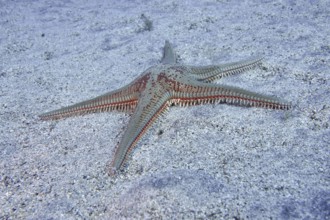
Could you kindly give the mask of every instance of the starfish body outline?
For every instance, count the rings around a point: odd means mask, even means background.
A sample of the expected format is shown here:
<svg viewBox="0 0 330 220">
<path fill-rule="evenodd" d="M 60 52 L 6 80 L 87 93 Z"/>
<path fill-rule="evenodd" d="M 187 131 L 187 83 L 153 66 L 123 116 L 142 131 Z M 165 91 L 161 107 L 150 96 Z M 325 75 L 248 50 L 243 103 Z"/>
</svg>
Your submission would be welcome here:
<svg viewBox="0 0 330 220">
<path fill-rule="evenodd" d="M 41 120 L 58 119 L 71 116 L 104 111 L 110 111 L 115 110 L 127 112 L 133 111 L 127 127 L 120 142 L 115 151 L 114 157 L 110 165 L 109 175 L 114 175 L 120 170 L 129 153 L 152 124 L 173 105 L 185 106 L 212 103 L 221 103 L 286 110 L 290 108 L 290 104 L 274 97 L 267 96 L 230 86 L 216 84 L 211 82 L 226 76 L 239 73 L 250 69 L 260 64 L 262 58 L 253 58 L 248 60 L 219 65 L 213 65 L 200 67 L 181 65 L 177 63 L 174 51 L 169 41 L 165 41 L 164 53 L 160 64 L 149 68 L 129 84 L 121 88 L 89 100 L 85 101 L 40 115 Z"/>
</svg>

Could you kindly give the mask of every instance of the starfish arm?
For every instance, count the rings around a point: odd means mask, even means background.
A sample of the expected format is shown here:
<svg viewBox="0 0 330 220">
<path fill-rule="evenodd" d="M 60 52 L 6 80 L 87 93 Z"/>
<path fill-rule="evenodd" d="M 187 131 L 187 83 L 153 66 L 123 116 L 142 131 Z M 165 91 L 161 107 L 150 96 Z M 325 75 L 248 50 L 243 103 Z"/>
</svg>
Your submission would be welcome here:
<svg viewBox="0 0 330 220">
<path fill-rule="evenodd" d="M 116 149 L 114 157 L 110 165 L 109 175 L 113 175 L 117 173 L 122 165 L 126 159 L 128 154 L 134 147 L 151 125 L 162 115 L 166 112 L 168 108 L 171 103 L 168 100 L 171 98 L 169 93 L 160 94 L 156 94 L 153 90 L 149 95 L 143 95 L 138 103 L 136 108 L 129 122 L 128 126 L 123 135 L 123 137 Z"/>
<path fill-rule="evenodd" d="M 161 62 L 163 64 L 172 64 L 176 63 L 176 56 L 174 51 L 169 41 L 167 40 L 166 39 L 163 53 L 163 56 Z"/>
<path fill-rule="evenodd" d="M 124 87 L 94 98 L 92 99 L 81 102 L 59 109 L 55 110 L 39 115 L 42 120 L 50 120 L 64 118 L 77 115 L 81 115 L 90 113 L 108 111 L 116 110 L 121 111 L 128 111 L 132 109 L 136 106 L 138 95 L 136 86 L 130 84 L 130 85 Z"/>
<path fill-rule="evenodd" d="M 246 60 L 230 63 L 229 64 L 215 65 L 200 67 L 196 67 L 190 66 L 190 71 L 193 77 L 200 81 L 207 82 L 211 82 L 221 78 L 227 76 L 240 73 L 251 69 L 255 67 L 261 63 L 262 57 L 254 57 L 256 58 L 251 58 Z"/>
<path fill-rule="evenodd" d="M 290 104 L 275 97 L 267 96 L 252 92 L 242 89 L 234 87 L 215 84 L 197 82 L 195 85 L 187 85 L 185 91 L 174 92 L 173 97 L 173 103 L 178 104 L 182 106 L 193 105 L 208 103 L 225 103 L 238 105 L 243 106 L 261 107 L 265 108 L 276 109 L 280 109 L 287 110 L 291 108 L 291 104 Z"/>
</svg>

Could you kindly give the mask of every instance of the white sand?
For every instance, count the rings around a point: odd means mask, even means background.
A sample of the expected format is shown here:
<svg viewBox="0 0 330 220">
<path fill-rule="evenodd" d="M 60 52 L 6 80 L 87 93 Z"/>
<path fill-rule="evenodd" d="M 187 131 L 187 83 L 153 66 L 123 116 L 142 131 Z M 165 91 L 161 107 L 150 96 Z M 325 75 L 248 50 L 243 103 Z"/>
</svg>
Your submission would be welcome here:
<svg viewBox="0 0 330 220">
<path fill-rule="evenodd" d="M 137 1 L 109 1 L 105 0 L 87 1 L 0 1 L 0 219 L 122 219 L 126 218 L 191 219 L 195 218 L 226 219 L 330 219 L 330 127 L 330 5 L 329 1 L 278 1 L 219 1 L 214 0 L 184 1 L 167 0 Z M 257 54 L 266 56 L 262 67 L 238 76 L 229 77 L 219 82 L 282 98 L 293 103 L 294 108 L 289 112 L 252 108 L 246 108 L 224 105 L 209 105 L 186 108 L 172 108 L 166 117 L 152 128 L 138 144 L 122 173 L 115 178 L 109 177 L 105 168 L 129 120 L 128 115 L 114 112 L 75 117 L 53 122 L 39 121 L 38 114 L 97 96 L 127 84 L 147 68 L 160 62 L 164 40 L 169 39 L 174 45 L 182 64 L 205 65 L 241 60 Z"/>
</svg>

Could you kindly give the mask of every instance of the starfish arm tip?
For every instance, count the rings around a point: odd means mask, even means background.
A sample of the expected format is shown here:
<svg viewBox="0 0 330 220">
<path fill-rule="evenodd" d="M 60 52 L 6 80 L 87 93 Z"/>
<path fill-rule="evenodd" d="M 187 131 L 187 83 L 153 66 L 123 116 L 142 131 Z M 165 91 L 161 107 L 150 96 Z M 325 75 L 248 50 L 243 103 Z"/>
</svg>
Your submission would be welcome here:
<svg viewBox="0 0 330 220">
<path fill-rule="evenodd" d="M 108 175 L 111 176 L 115 176 L 118 172 L 118 170 L 114 167 L 110 167 L 108 170 Z"/>
</svg>

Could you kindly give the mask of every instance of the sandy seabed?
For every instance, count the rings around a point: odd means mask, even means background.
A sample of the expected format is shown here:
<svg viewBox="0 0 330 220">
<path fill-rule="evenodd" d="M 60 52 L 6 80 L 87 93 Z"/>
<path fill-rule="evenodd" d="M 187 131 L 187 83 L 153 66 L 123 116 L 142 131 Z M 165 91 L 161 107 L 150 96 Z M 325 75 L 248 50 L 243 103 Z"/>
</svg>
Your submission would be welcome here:
<svg viewBox="0 0 330 220">
<path fill-rule="evenodd" d="M 221 1 L 217 0 L 183 1 L 168 0 L 134 1 L 83 1 L 25 1 L 0 1 L 0 219 L 265 219 L 330 219 L 330 25 L 330 1 L 266 1 Z M 126 85 L 149 67 L 158 64 L 162 55 L 162 48 L 166 39 L 173 43 L 180 63 L 192 65 L 209 65 L 241 60 L 258 54 L 265 57 L 261 67 L 242 74 L 225 78 L 218 82 L 281 98 L 292 103 L 293 107 L 290 111 L 284 111 L 221 105 L 207 105 L 185 108 L 173 107 L 162 121 L 155 124 L 138 144 L 121 173 L 115 177 L 108 177 L 106 168 L 129 120 L 129 114 L 110 112 L 56 121 L 40 121 L 38 114 L 94 97 Z"/>
</svg>

